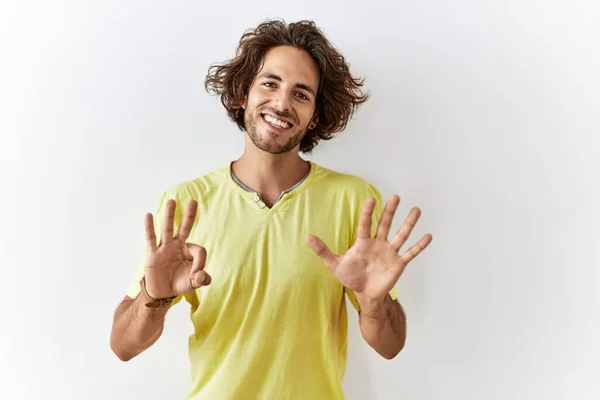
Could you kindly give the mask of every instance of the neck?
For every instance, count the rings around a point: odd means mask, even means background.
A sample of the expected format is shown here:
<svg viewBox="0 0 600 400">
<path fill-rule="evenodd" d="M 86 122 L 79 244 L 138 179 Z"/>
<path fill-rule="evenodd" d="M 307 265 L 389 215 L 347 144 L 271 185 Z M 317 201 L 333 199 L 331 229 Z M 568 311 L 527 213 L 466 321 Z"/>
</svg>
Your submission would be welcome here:
<svg viewBox="0 0 600 400">
<path fill-rule="evenodd" d="M 293 186 L 305 176 L 310 167 L 309 163 L 300 157 L 297 148 L 286 153 L 276 155 L 265 152 L 254 147 L 247 146 L 240 158 L 234 161 L 232 165 L 233 172 L 239 180 L 254 191 L 259 193 L 264 197 L 278 197 L 281 192 Z"/>
</svg>

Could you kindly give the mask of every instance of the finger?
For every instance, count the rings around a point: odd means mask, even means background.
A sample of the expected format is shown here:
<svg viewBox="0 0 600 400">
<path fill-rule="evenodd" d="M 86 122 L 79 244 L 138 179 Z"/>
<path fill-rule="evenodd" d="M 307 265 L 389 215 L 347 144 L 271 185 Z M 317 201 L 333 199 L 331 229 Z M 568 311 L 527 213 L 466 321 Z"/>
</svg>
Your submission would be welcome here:
<svg viewBox="0 0 600 400">
<path fill-rule="evenodd" d="M 199 288 L 203 286 L 207 286 L 211 283 L 212 279 L 210 275 L 205 271 L 201 270 L 196 273 L 190 276 L 190 283 L 192 287 L 194 290 Z"/>
<path fill-rule="evenodd" d="M 390 242 L 391 245 L 397 253 L 404 244 L 410 235 L 420 216 L 421 212 L 418 207 L 414 207 L 410 212 L 403 224 L 394 237 Z"/>
<path fill-rule="evenodd" d="M 176 207 L 176 203 L 174 199 L 169 199 L 166 203 L 165 207 L 163 225 L 162 230 L 161 243 L 165 243 L 169 242 L 173 240 L 173 232 L 174 216 Z"/>
<path fill-rule="evenodd" d="M 194 200 L 190 200 L 187 205 L 187 208 L 177 235 L 177 239 L 184 241 L 188 238 L 195 221 L 197 210 L 198 203 Z"/>
<path fill-rule="evenodd" d="M 189 243 L 185 243 L 185 245 L 183 249 L 183 255 L 185 260 L 192 261 L 194 257 L 193 256 L 190 251 L 190 248 L 191 244 Z"/>
<path fill-rule="evenodd" d="M 206 260 L 207 253 L 204 247 L 192 244 L 187 244 L 187 248 L 192 256 L 192 264 L 190 268 L 190 276 L 196 273 L 204 268 Z"/>
<path fill-rule="evenodd" d="M 394 215 L 400 202 L 400 197 L 394 194 L 390 196 L 386 204 L 381 217 L 379 221 L 375 238 L 387 241 Z"/>
<path fill-rule="evenodd" d="M 323 260 L 327 267 L 333 270 L 337 266 L 338 258 L 335 254 L 333 254 L 326 244 L 320 239 L 314 235 L 309 235 L 307 238 L 307 243 L 312 250 L 317 255 Z"/>
<path fill-rule="evenodd" d="M 145 216 L 145 233 L 147 244 L 148 249 L 155 250 L 157 245 L 156 238 L 155 229 L 153 221 L 153 217 L 151 213 L 147 213 Z"/>
<path fill-rule="evenodd" d="M 375 205 L 375 198 L 368 198 L 363 205 L 358 227 L 357 238 L 371 238 L 372 216 Z"/>
<path fill-rule="evenodd" d="M 426 234 L 420 239 L 418 243 L 412 246 L 402 257 L 406 264 L 416 257 L 420 253 L 431 243 L 432 239 L 432 234 Z"/>
</svg>

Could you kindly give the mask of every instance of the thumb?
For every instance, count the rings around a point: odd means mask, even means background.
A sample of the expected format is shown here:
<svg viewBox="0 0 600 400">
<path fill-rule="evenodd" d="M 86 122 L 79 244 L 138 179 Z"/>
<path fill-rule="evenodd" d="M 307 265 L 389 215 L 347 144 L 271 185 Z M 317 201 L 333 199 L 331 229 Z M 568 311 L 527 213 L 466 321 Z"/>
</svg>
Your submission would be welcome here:
<svg viewBox="0 0 600 400">
<path fill-rule="evenodd" d="M 190 281 L 191 285 L 194 290 L 199 288 L 202 286 L 208 286 L 211 282 L 212 278 L 211 277 L 206 271 L 202 270 L 201 270 L 196 273 L 192 275 L 190 275 Z"/>
<path fill-rule="evenodd" d="M 332 270 L 337 266 L 338 260 L 338 256 L 332 253 L 328 247 L 321 239 L 314 235 L 308 235 L 306 239 L 308 245 L 313 251 L 316 255 L 320 257 L 328 268 Z"/>
</svg>

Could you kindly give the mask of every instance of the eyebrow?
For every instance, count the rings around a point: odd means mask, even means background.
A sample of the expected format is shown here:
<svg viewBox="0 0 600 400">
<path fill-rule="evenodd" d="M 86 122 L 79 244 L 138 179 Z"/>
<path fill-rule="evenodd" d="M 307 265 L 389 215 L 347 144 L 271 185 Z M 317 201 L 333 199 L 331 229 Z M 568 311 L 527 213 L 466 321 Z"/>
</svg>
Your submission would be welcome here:
<svg viewBox="0 0 600 400">
<path fill-rule="evenodd" d="M 297 83 L 296 82 L 295 87 L 305 90 L 309 92 L 316 98 L 316 94 L 315 90 L 310 87 L 309 85 L 301 83 Z M 264 73 L 259 76 L 259 78 L 271 79 L 276 80 L 280 82 L 284 81 L 281 77 L 275 74 L 269 73 Z"/>
</svg>

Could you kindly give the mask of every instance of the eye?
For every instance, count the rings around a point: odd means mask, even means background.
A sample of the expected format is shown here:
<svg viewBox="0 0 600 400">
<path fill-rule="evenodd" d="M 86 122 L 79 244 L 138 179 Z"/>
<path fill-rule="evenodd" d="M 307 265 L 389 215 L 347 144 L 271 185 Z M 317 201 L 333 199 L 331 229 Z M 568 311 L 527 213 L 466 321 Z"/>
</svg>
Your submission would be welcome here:
<svg viewBox="0 0 600 400">
<path fill-rule="evenodd" d="M 266 82 L 262 84 L 265 86 L 271 88 L 275 88 L 276 86 L 277 85 L 273 82 Z"/>
<path fill-rule="evenodd" d="M 304 100 L 309 100 L 308 95 L 307 97 L 304 93 L 298 92 L 300 93 L 295 94 L 299 97 Z"/>
</svg>

